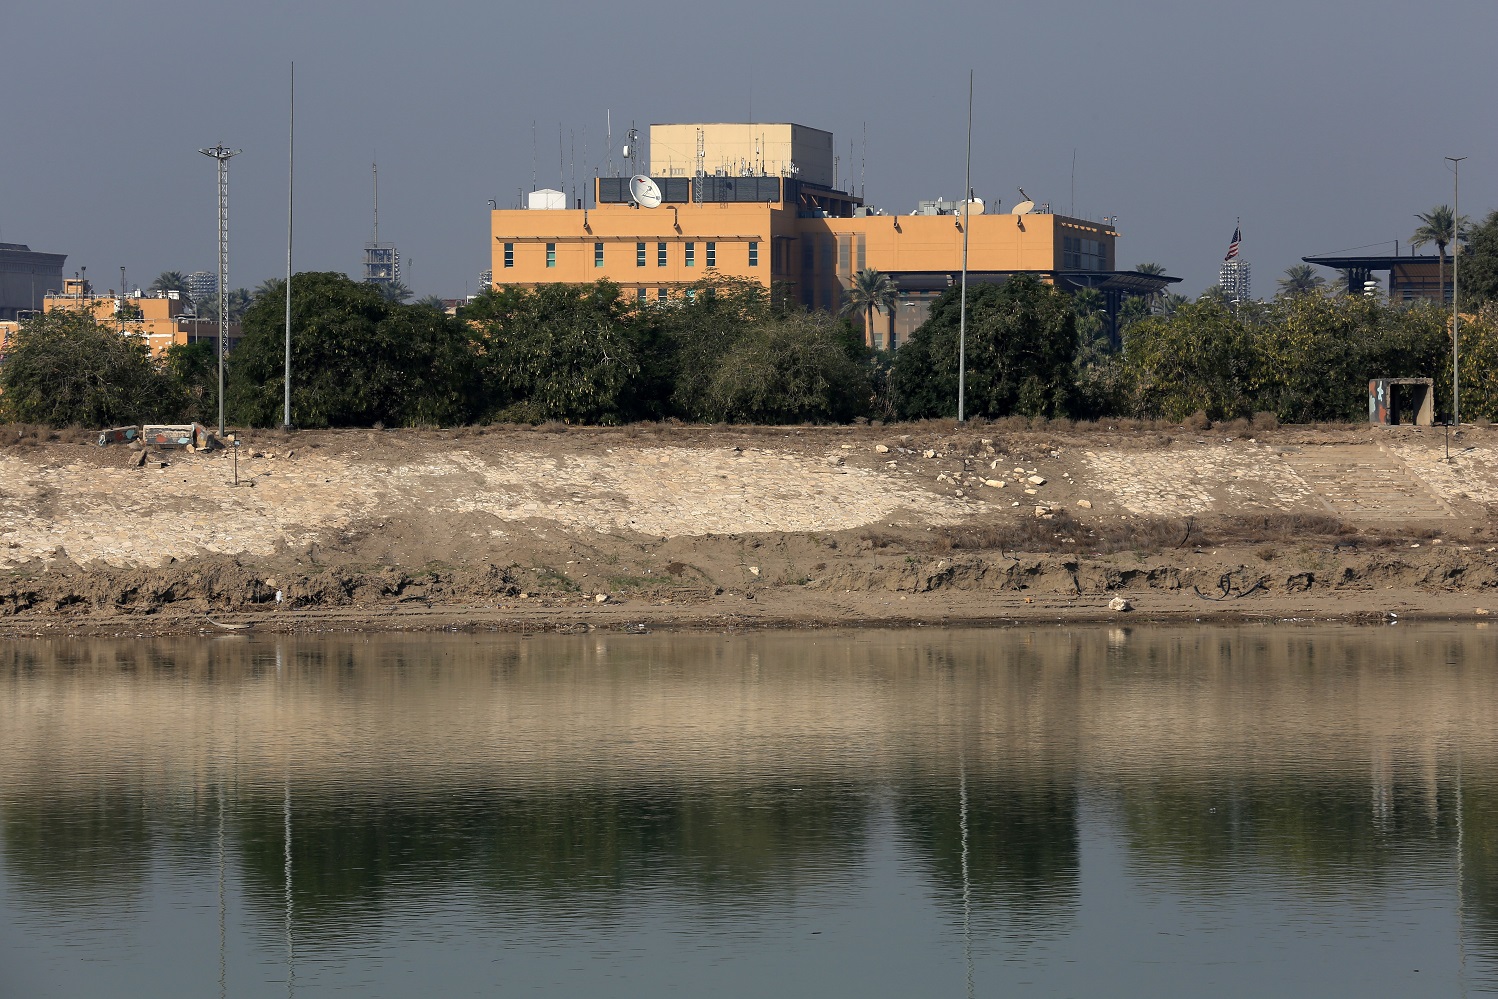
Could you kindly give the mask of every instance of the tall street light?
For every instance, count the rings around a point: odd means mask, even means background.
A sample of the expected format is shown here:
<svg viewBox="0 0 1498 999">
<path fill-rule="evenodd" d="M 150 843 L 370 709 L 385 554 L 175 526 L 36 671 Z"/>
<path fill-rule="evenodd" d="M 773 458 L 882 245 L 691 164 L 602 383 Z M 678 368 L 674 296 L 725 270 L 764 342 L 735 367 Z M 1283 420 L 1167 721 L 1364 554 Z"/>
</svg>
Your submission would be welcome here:
<svg viewBox="0 0 1498 999">
<path fill-rule="evenodd" d="M 1452 309 L 1453 315 L 1452 328 L 1453 350 L 1453 409 L 1452 424 L 1460 426 L 1459 409 L 1459 337 L 1458 275 L 1460 251 L 1459 163 L 1468 157 L 1444 157 L 1453 164 L 1454 180 L 1453 215 L 1453 298 Z"/>
<path fill-rule="evenodd" d="M 969 237 L 969 210 L 972 197 L 971 182 L 971 154 L 973 87 L 973 71 L 970 70 L 965 177 L 961 228 L 963 235 L 959 340 L 959 368 L 957 420 L 959 424 L 965 422 L 966 315 L 967 273 Z"/>
<path fill-rule="evenodd" d="M 201 154 L 217 160 L 218 221 L 218 432 L 221 439 L 225 434 L 224 395 L 224 360 L 227 336 L 226 295 L 228 260 L 228 179 L 229 159 L 243 151 L 226 149 L 221 143 L 213 147 L 199 150 Z"/>
</svg>

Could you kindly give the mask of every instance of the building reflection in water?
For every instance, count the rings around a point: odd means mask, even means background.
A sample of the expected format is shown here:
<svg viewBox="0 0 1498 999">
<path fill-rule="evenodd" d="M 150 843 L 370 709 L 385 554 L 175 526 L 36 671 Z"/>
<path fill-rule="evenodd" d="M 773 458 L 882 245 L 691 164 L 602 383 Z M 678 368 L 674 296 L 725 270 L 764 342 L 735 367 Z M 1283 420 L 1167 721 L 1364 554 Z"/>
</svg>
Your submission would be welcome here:
<svg viewBox="0 0 1498 999">
<path fill-rule="evenodd" d="M 806 887 L 851 879 L 886 827 L 913 867 L 978 947 L 1023 946 L 1070 933 L 1081 895 L 1083 829 L 1095 828 L 1120 841 L 1132 879 L 1205 894 L 1269 876 L 1314 892 L 1326 884 L 1376 894 L 1410 873 L 1445 864 L 1461 901 L 1465 944 L 1489 956 L 1498 942 L 1498 789 L 1493 781 L 1498 684 L 1494 639 L 1484 629 L 1088 629 L 723 636 L 278 638 L 274 641 L 14 642 L 0 649 L 0 835 L 5 875 L 25 904 L 67 910 L 115 907 L 140 897 L 153 866 L 210 861 L 218 877 L 221 993 L 228 978 L 224 892 L 232 870 L 253 931 L 281 930 L 290 994 L 300 946 L 349 934 L 413 892 L 461 890 L 505 919 L 613 918 L 640 892 L 666 882 L 678 902 L 711 914 L 774 906 Z"/>
</svg>

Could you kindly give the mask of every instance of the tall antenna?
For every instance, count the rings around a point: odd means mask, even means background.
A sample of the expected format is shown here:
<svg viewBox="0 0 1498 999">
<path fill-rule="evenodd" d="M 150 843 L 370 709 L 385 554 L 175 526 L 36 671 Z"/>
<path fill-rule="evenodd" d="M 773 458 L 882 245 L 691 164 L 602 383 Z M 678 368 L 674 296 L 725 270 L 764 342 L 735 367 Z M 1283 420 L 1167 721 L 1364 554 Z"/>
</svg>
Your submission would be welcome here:
<svg viewBox="0 0 1498 999">
<path fill-rule="evenodd" d="M 612 148 L 611 109 L 606 109 L 606 154 L 607 176 L 614 176 L 612 160 Z"/>
<path fill-rule="evenodd" d="M 1075 179 L 1076 157 L 1076 150 L 1074 146 L 1072 159 L 1071 172 L 1071 199 L 1069 213 L 1072 217 L 1076 217 L 1075 212 Z"/>
<path fill-rule="evenodd" d="M 374 245 L 378 246 L 378 182 L 377 163 L 372 163 L 373 181 L 373 241 Z"/>
<path fill-rule="evenodd" d="M 228 224 L 229 160 L 243 150 L 230 150 L 220 143 L 213 147 L 200 149 L 200 153 L 217 161 L 218 286 L 218 431 L 222 438 L 225 430 L 224 403 L 224 358 L 226 350 L 227 330 L 226 297 L 228 269 L 228 247 L 229 229 Z"/>
<path fill-rule="evenodd" d="M 695 172 L 693 187 L 693 200 L 698 203 L 702 203 L 704 199 L 705 177 L 704 161 L 705 157 L 705 136 L 704 131 L 700 126 L 697 130 Z"/>
<path fill-rule="evenodd" d="M 863 137 L 862 156 L 860 162 L 860 171 L 859 194 L 861 200 L 864 196 L 864 174 L 866 165 L 867 145 L 867 122 L 863 121 Z"/>
<path fill-rule="evenodd" d="M 536 121 L 533 118 L 533 150 L 532 191 L 534 192 L 537 188 L 537 159 L 538 153 Z"/>
</svg>

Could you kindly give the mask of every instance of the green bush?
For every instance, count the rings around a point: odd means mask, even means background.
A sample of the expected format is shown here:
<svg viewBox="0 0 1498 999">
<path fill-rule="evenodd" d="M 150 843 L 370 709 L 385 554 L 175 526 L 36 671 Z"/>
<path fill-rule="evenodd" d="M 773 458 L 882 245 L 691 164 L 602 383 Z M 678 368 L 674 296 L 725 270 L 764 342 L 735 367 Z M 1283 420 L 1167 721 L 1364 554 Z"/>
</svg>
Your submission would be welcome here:
<svg viewBox="0 0 1498 999">
<path fill-rule="evenodd" d="M 25 320 L 11 342 L 0 368 L 0 410 L 9 421 L 46 424 L 55 427 L 77 424 L 94 426 L 176 419 L 185 402 L 178 383 L 152 360 L 143 337 L 125 335 L 115 326 L 97 321 L 91 313 L 75 309 L 58 309 Z"/>
</svg>

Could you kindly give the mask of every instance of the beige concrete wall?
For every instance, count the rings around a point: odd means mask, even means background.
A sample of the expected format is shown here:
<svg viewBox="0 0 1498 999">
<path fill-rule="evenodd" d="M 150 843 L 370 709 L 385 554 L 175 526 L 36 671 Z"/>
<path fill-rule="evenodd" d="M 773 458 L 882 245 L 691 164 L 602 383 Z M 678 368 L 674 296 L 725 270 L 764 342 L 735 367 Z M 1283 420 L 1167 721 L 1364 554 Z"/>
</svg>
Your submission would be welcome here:
<svg viewBox="0 0 1498 999">
<path fill-rule="evenodd" d="M 833 187 L 833 136 L 830 132 L 790 123 L 721 123 L 651 124 L 650 129 L 650 172 L 652 176 L 690 177 L 695 174 L 698 130 L 702 130 L 704 145 L 704 170 L 706 174 L 788 176 L 825 187 Z"/>
</svg>

